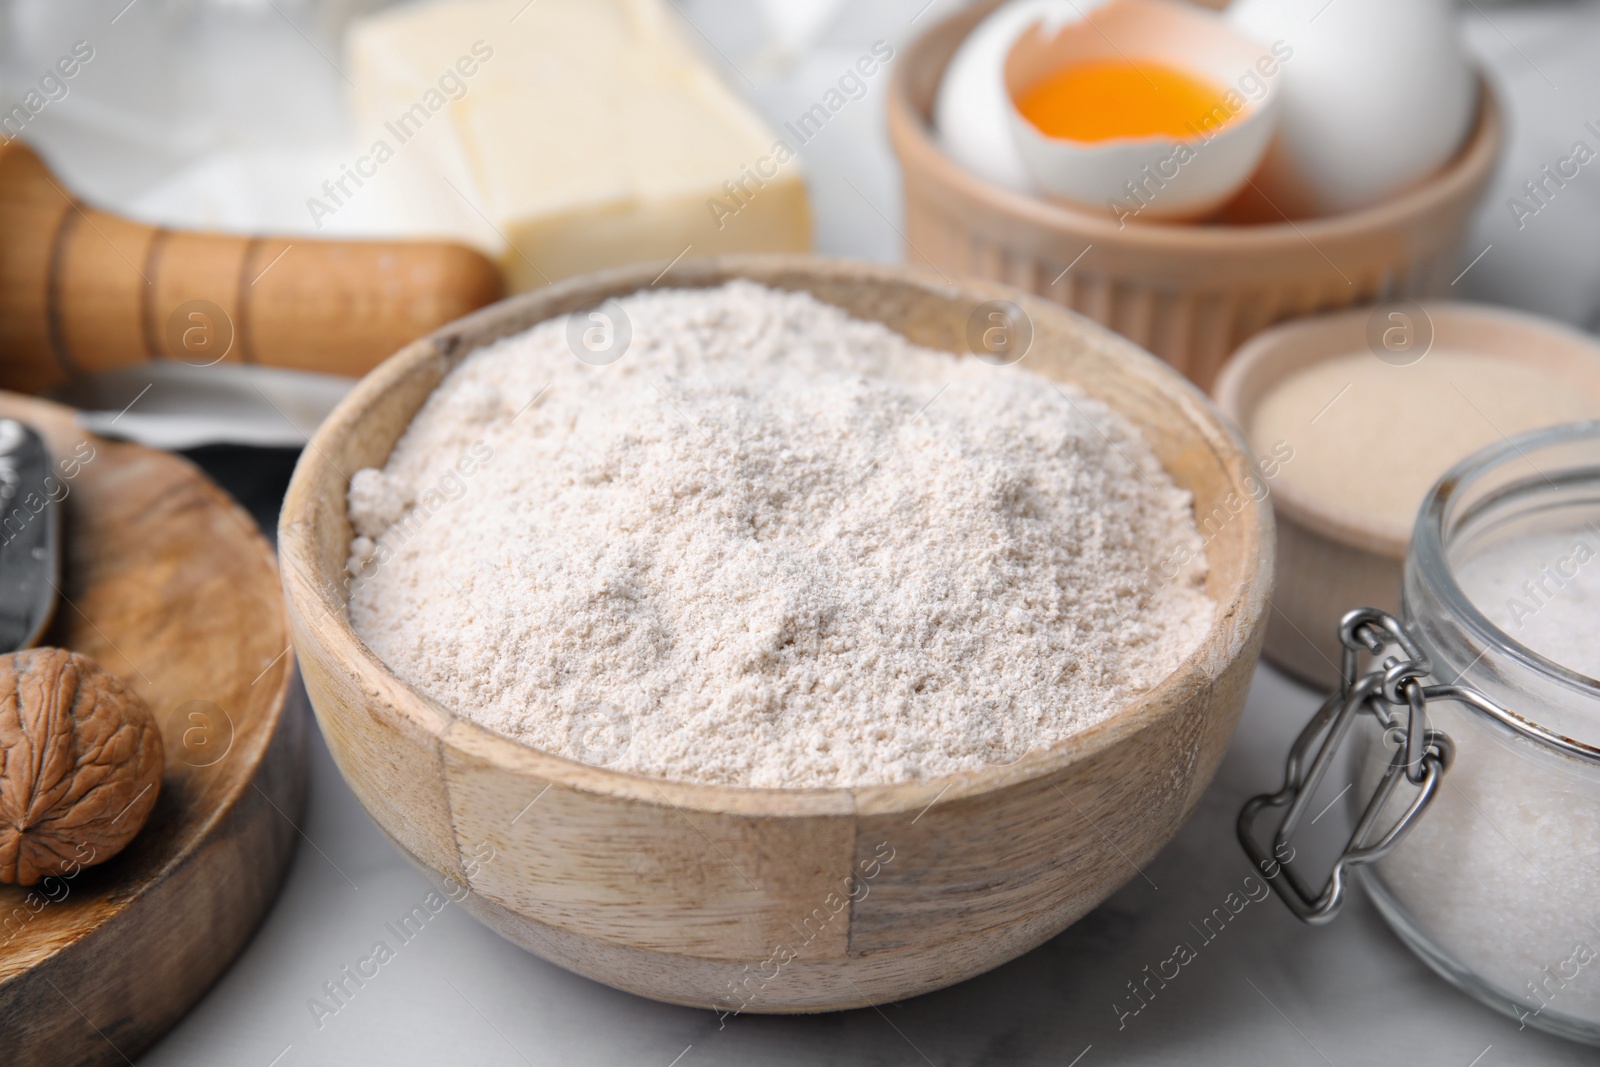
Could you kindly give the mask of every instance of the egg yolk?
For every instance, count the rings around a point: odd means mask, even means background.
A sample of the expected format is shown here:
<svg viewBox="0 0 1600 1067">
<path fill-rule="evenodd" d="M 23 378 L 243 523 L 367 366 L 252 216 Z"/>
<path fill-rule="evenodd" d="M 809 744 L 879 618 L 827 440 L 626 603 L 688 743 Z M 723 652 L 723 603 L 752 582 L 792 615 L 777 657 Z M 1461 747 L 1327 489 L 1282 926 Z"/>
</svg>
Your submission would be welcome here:
<svg viewBox="0 0 1600 1067">
<path fill-rule="evenodd" d="M 1233 113 L 1221 103 L 1226 91 L 1197 76 L 1156 62 L 1111 60 L 1091 62 L 1065 67 L 1028 90 L 1015 102 L 1022 115 L 1047 136 L 1086 142 L 1097 142 L 1119 137 L 1170 136 L 1190 138 L 1213 133 L 1232 119 Z"/>
</svg>

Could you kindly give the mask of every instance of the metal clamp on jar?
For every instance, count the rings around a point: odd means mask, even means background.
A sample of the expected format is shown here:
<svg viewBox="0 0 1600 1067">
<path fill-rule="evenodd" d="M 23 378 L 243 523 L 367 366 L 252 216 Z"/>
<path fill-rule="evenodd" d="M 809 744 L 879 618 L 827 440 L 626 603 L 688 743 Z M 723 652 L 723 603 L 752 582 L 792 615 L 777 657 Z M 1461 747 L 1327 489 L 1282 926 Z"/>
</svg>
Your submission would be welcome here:
<svg viewBox="0 0 1600 1067">
<path fill-rule="evenodd" d="M 1419 513 L 1405 566 L 1399 619 L 1369 607 L 1348 612 L 1340 622 L 1341 683 L 1293 743 L 1282 789 L 1250 799 L 1240 812 L 1237 832 L 1246 852 L 1295 914 L 1311 925 L 1332 921 L 1346 897 L 1346 875 L 1357 876 L 1395 932 L 1437 972 L 1473 996 L 1529 1025 L 1600 1045 L 1600 656 L 1600 422 L 1582 422 L 1507 439 L 1462 461 L 1436 484 Z M 1292 864 L 1294 835 L 1347 741 L 1355 758 L 1352 810 L 1356 825 L 1321 889 L 1313 889 Z M 1268 847 L 1256 834 L 1256 823 L 1267 808 L 1286 809 Z"/>
</svg>

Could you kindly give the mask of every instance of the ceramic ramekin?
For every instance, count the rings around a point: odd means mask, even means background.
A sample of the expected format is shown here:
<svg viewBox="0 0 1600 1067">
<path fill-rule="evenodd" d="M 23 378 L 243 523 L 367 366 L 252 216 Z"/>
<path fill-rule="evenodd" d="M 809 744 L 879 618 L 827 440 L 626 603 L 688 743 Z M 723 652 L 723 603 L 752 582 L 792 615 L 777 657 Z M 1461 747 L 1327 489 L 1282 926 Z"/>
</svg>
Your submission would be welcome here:
<svg viewBox="0 0 1600 1067">
<path fill-rule="evenodd" d="M 926 30 L 896 66 L 888 103 L 889 134 L 903 171 L 907 258 L 930 264 L 947 275 L 973 275 L 1007 283 L 1068 305 L 1152 351 L 1207 388 L 1228 356 L 1244 340 L 1279 320 L 1359 304 L 1443 294 L 1454 277 L 1467 224 L 1498 159 L 1502 137 L 1500 110 L 1486 82 L 1481 84 L 1479 115 L 1468 141 L 1455 160 L 1421 185 L 1376 206 L 1329 218 L 1248 225 L 1197 225 L 1115 220 L 994 185 L 960 167 L 940 149 L 931 122 L 931 107 L 946 65 L 963 38 L 1000 0 L 992 0 L 958 12 Z"/>
</svg>

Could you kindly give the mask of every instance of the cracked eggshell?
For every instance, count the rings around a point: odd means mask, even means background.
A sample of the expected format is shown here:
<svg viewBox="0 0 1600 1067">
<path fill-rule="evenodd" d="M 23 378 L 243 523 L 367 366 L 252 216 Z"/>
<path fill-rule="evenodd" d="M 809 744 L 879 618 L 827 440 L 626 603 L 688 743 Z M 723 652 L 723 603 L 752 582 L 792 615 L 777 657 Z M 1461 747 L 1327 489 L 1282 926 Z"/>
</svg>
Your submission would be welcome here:
<svg viewBox="0 0 1600 1067">
<path fill-rule="evenodd" d="M 1143 220 L 1193 220 L 1214 212 L 1239 192 L 1263 158 L 1278 123 L 1279 78 L 1262 75 L 1258 64 L 1272 59 L 1271 53 L 1213 13 L 1175 0 L 1112 0 L 1091 16 L 1053 27 L 1037 24 L 1027 27 L 1012 46 L 1004 66 L 1006 122 L 1035 189 L 1094 212 L 1109 212 L 1119 223 L 1132 214 Z M 1223 90 L 1215 122 L 1202 124 L 1192 137 L 1144 136 L 1085 142 L 1045 135 L 1017 110 L 1014 100 L 1055 71 L 1081 63 L 1130 58 L 1155 62 L 1199 77 Z"/>
<path fill-rule="evenodd" d="M 964 168 L 995 184 L 1021 192 L 1033 193 L 1034 186 L 1006 118 L 1013 108 L 1004 82 L 1005 59 L 1015 41 L 1031 26 L 1041 22 L 1049 28 L 1080 20 L 1084 15 L 1105 5 L 1109 0 L 1014 0 L 995 9 L 967 35 L 945 68 L 934 103 L 934 123 L 942 150 Z"/>
</svg>

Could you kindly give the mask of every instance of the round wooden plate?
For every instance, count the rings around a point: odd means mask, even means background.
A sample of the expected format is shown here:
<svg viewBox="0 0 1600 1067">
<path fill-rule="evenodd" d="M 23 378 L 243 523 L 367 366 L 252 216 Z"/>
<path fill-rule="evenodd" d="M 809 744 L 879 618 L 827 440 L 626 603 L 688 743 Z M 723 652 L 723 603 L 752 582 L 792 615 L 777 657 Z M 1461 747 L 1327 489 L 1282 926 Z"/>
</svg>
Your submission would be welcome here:
<svg viewBox="0 0 1600 1067">
<path fill-rule="evenodd" d="M 198 999 L 245 944 L 278 891 L 294 847 L 307 774 L 307 718 L 301 701 L 286 702 L 294 669 L 273 553 L 249 516 L 191 465 L 166 453 L 92 437 L 74 425 L 69 408 L 0 393 L 0 414 L 29 422 L 46 438 L 66 489 L 62 597 L 44 642 L 90 655 L 142 694 L 159 721 L 167 755 L 160 797 L 147 825 L 125 851 L 108 862 L 25 889 L 0 885 L 0 1061 L 9 1065 L 126 1063 L 163 1033 Z"/>
</svg>

